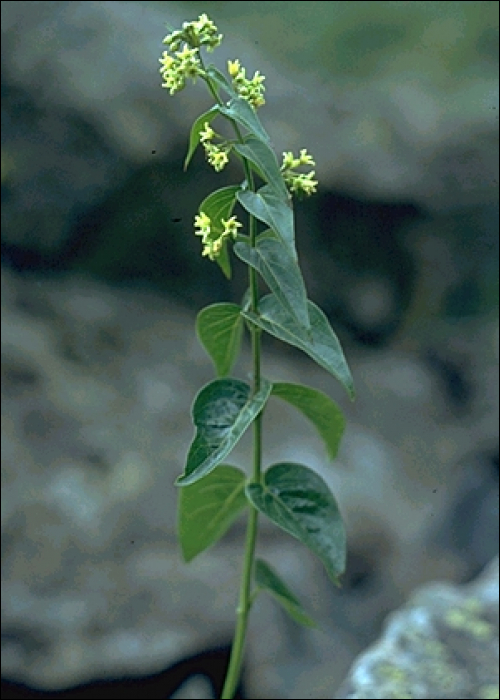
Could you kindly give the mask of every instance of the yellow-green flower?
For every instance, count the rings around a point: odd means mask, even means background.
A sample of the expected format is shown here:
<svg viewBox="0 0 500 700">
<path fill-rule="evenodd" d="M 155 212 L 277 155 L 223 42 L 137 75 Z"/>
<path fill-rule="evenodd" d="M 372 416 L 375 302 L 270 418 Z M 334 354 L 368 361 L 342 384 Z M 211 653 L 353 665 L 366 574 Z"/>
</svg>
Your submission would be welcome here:
<svg viewBox="0 0 500 700">
<path fill-rule="evenodd" d="M 184 41 L 190 48 L 199 49 L 202 45 L 210 52 L 221 44 L 223 37 L 218 31 L 216 25 L 210 20 L 206 14 L 201 14 L 198 19 L 190 22 L 184 22 L 181 30 L 174 31 L 164 38 L 163 43 L 169 45 L 171 51 L 175 52 L 179 50 Z"/>
<path fill-rule="evenodd" d="M 314 179 L 315 175 L 314 170 L 307 174 L 300 174 L 294 175 L 290 178 L 288 183 L 292 194 L 304 195 L 309 196 L 317 191 L 318 181 Z"/>
<path fill-rule="evenodd" d="M 161 71 L 170 71 L 174 65 L 175 63 L 175 59 L 167 52 L 169 51 L 165 51 L 162 53 L 162 57 L 158 61 L 162 64 Z"/>
<path fill-rule="evenodd" d="M 263 95 L 265 90 L 263 83 L 265 79 L 257 70 L 251 80 L 246 77 L 246 70 L 241 65 L 238 59 L 232 61 L 228 61 L 228 71 L 234 86 L 240 97 L 244 99 L 255 109 L 264 104 L 265 102 Z"/>
<path fill-rule="evenodd" d="M 309 165 L 314 167 L 316 164 L 313 158 L 309 153 L 308 155 L 307 149 L 301 149 L 299 158 L 300 164 L 301 165 Z"/>
<path fill-rule="evenodd" d="M 218 29 L 212 20 L 204 13 L 199 16 L 198 20 L 191 23 L 196 34 L 199 39 L 201 45 L 206 47 L 209 52 L 220 45 L 224 36 L 218 33 Z"/>
<path fill-rule="evenodd" d="M 191 78 L 194 82 L 198 76 L 204 74 L 198 48 L 190 48 L 185 43 L 182 50 L 176 51 L 173 57 L 165 50 L 159 61 L 161 65 L 160 70 L 163 81 L 162 87 L 167 87 L 172 95 L 185 87 L 186 79 Z"/>
<path fill-rule="evenodd" d="M 195 230 L 195 234 L 200 235 L 204 238 L 210 235 L 211 231 L 211 220 L 209 216 L 203 212 L 199 212 L 201 213 L 195 216 Z"/>
<path fill-rule="evenodd" d="M 175 53 L 176 58 L 178 62 L 178 70 L 182 72 L 184 76 L 188 77 L 195 78 L 201 73 L 201 61 L 199 55 L 199 50 L 195 48 L 191 49 L 185 44 L 182 50 Z"/>
<path fill-rule="evenodd" d="M 315 162 L 311 155 L 307 153 L 307 149 L 301 149 L 300 154 L 298 158 L 295 157 L 292 152 L 285 152 L 283 155 L 283 160 L 282 171 L 295 169 L 299 167 L 304 165 L 308 165 L 315 166 Z"/>
<path fill-rule="evenodd" d="M 212 140 L 215 136 L 215 132 L 212 128 L 208 122 L 205 122 L 203 129 L 200 133 L 200 142 L 203 144 L 207 142 Z"/>
<path fill-rule="evenodd" d="M 216 260 L 223 248 L 224 242 L 228 239 L 234 239 L 237 235 L 238 230 L 242 225 L 235 216 L 231 216 L 228 220 L 221 219 L 222 231 L 218 236 L 213 230 L 213 225 L 209 216 L 204 212 L 200 212 L 195 218 L 195 234 L 201 236 L 203 245 L 202 256 L 207 257 L 212 261 Z"/>
<path fill-rule="evenodd" d="M 169 89 L 171 95 L 183 89 L 187 78 L 192 79 L 194 83 L 199 75 L 204 75 L 203 65 L 200 55 L 200 50 L 203 45 L 209 52 L 221 44 L 222 38 L 213 22 L 208 18 L 206 14 L 202 14 L 198 19 L 192 22 L 183 22 L 182 29 L 173 32 L 164 38 L 163 43 L 168 45 L 170 51 L 164 51 L 162 56 L 159 60 L 161 64 L 160 70 L 163 80 L 162 87 Z"/>
<path fill-rule="evenodd" d="M 228 72 L 231 77 L 234 78 L 237 76 L 240 71 L 241 67 L 240 62 L 237 58 L 235 61 L 228 60 Z"/>
<path fill-rule="evenodd" d="M 236 238 L 238 232 L 238 228 L 242 228 L 242 223 L 238 222 L 236 216 L 232 216 L 227 220 L 222 219 L 221 222 L 224 229 L 222 235 L 224 237 Z"/>
<path fill-rule="evenodd" d="M 204 243 L 204 247 L 202 251 L 202 256 L 207 256 L 211 261 L 215 261 L 222 249 L 223 245 L 223 242 L 221 238 L 213 240 L 207 239 Z"/>
<path fill-rule="evenodd" d="M 307 149 L 301 149 L 299 156 L 295 157 L 292 152 L 285 152 L 283 155 L 283 163 L 281 167 L 281 171 L 285 182 L 292 194 L 309 196 L 315 192 L 319 181 L 315 179 L 315 171 L 313 170 L 308 173 L 303 173 L 297 172 L 297 168 L 304 166 L 315 166 L 315 162 L 312 156 L 308 154 Z"/>
<path fill-rule="evenodd" d="M 203 143 L 209 164 L 213 167 L 216 172 L 222 171 L 229 161 L 229 156 L 230 148 L 226 145 L 218 146 L 208 142 Z"/>
</svg>

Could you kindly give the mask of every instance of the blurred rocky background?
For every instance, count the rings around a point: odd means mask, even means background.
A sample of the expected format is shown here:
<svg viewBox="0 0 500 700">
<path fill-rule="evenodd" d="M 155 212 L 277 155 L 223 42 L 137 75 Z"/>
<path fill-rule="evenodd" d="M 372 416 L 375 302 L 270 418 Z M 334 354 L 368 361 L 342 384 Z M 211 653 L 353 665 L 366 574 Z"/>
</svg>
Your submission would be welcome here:
<svg viewBox="0 0 500 700">
<path fill-rule="evenodd" d="M 181 169 L 191 120 L 210 105 L 204 89 L 193 87 L 172 98 L 160 86 L 158 60 L 167 28 L 207 11 L 227 37 L 213 62 L 234 58 L 267 76 L 267 101 L 262 117 L 278 151 L 306 147 L 317 157 L 320 194 L 297 206 L 297 240 L 310 297 L 327 312 L 343 343 L 357 383 L 358 400 L 350 406 L 333 380 L 294 350 L 266 341 L 265 374 L 271 378 L 301 381 L 322 389 L 338 400 L 348 417 L 348 428 L 338 461 L 328 465 L 320 444 L 298 415 L 270 405 L 265 461 L 290 458 L 318 469 L 336 492 L 348 526 L 349 561 L 343 589 L 334 590 L 319 566 L 299 544 L 264 525 L 259 549 L 289 581 L 322 625 L 319 631 L 298 630 L 267 599 L 257 601 L 251 627 L 244 677 L 249 698 L 332 698 L 356 656 L 379 637 L 386 614 L 405 604 L 416 587 L 439 578 L 451 587 L 417 599 L 430 620 L 459 587 L 478 576 L 498 551 L 498 4 L 493 2 L 72 2 L 2 2 L 2 676 L 49 691 L 100 678 L 157 673 L 184 658 L 229 642 L 232 634 L 243 525 L 238 523 L 222 543 L 186 567 L 176 545 L 174 477 L 180 472 L 192 431 L 188 408 L 197 389 L 212 378 L 211 366 L 193 335 L 194 315 L 204 303 L 239 298 L 245 289 L 237 274 L 231 282 L 199 255 L 199 240 L 192 235 L 192 219 L 204 195 L 242 176 L 235 168 L 214 176 L 198 153 L 188 174 Z M 486 676 L 465 697 L 478 697 L 499 683 Z M 210 697 L 205 687 L 187 685 L 175 697 Z M 230 461 L 247 465 L 249 446 L 244 442 Z M 246 377 L 247 350 L 237 371 Z M 371 694 L 348 697 L 379 697 L 374 676 Z"/>
</svg>

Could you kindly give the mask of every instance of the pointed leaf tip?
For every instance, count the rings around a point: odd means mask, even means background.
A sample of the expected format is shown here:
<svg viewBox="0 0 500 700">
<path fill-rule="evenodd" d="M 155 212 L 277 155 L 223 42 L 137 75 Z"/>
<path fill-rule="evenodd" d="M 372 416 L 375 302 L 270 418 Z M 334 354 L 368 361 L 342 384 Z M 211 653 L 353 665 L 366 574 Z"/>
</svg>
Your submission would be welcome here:
<svg viewBox="0 0 500 700">
<path fill-rule="evenodd" d="M 318 625 L 305 611 L 300 602 L 281 579 L 275 570 L 268 563 L 258 558 L 255 563 L 255 581 L 258 587 L 268 591 L 289 615 L 293 619 L 298 623 L 307 627 L 316 628 Z"/>
</svg>

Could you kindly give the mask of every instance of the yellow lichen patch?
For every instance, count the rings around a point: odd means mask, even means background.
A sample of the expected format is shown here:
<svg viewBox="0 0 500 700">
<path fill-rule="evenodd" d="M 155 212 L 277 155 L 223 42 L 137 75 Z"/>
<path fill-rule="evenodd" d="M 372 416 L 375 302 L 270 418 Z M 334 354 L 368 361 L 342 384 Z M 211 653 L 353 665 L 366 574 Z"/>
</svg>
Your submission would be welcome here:
<svg viewBox="0 0 500 700">
<path fill-rule="evenodd" d="M 379 665 L 377 674 L 381 679 L 388 680 L 395 683 L 404 683 L 408 681 L 408 674 L 402 669 L 388 663 Z"/>
<path fill-rule="evenodd" d="M 403 699 L 411 699 L 415 696 L 410 692 L 411 679 L 407 671 L 402 668 L 390 663 L 382 663 L 377 666 L 376 674 L 381 684 L 381 688 L 384 692 L 384 696 L 390 700 Z"/>
<path fill-rule="evenodd" d="M 489 686 L 484 686 L 480 689 L 478 693 L 478 697 L 482 700 L 499 700 L 500 689 L 498 685 L 487 685 Z"/>
<path fill-rule="evenodd" d="M 446 658 L 446 649 L 445 645 L 441 642 L 436 640 L 429 640 L 427 639 L 423 641 L 423 649 L 426 655 L 430 657 L 435 659 L 439 659 Z"/>
<path fill-rule="evenodd" d="M 462 603 L 461 607 L 466 611 L 472 614 L 477 615 L 481 615 L 484 609 L 481 601 L 476 598 L 472 597 L 467 599 Z"/>
<path fill-rule="evenodd" d="M 484 620 L 478 617 L 464 606 L 451 608 L 446 614 L 444 619 L 447 625 L 453 629 L 464 631 L 479 639 L 486 639 L 490 638 L 493 632 L 493 628 L 491 624 Z"/>
</svg>

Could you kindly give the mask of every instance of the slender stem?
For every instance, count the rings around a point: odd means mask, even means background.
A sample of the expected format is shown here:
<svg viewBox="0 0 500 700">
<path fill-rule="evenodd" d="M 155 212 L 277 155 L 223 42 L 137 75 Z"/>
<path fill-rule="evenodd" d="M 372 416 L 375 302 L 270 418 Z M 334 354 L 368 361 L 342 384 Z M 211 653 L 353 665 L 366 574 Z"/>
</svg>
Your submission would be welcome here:
<svg viewBox="0 0 500 700">
<path fill-rule="evenodd" d="M 250 510 L 247 528 L 244 563 L 242 575 L 235 633 L 231 651 L 230 661 L 222 693 L 221 700 L 232 700 L 240 677 L 250 606 L 250 590 L 257 529 L 258 512 L 252 507 Z"/>
<path fill-rule="evenodd" d="M 240 587 L 235 634 L 232 647 L 229 665 L 222 693 L 221 700 L 232 700 L 241 674 L 244 647 L 248 623 L 248 617 L 253 600 L 251 585 L 258 526 L 258 511 L 249 503 L 249 509 L 242 577 Z M 253 472 L 252 477 L 254 482 L 260 482 L 262 457 L 262 412 L 254 419 L 253 428 Z M 259 327 L 251 326 L 253 373 L 253 392 L 255 393 L 260 389 L 261 373 L 261 335 Z M 249 280 L 251 296 L 252 310 L 256 311 L 258 302 L 258 286 L 257 277 L 254 269 L 249 266 Z M 255 219 L 250 215 L 250 237 L 253 245 L 255 245 L 256 232 Z"/>
<path fill-rule="evenodd" d="M 249 503 L 249 512 L 246 536 L 242 576 L 240 586 L 235 633 L 231 651 L 229 665 L 220 700 L 232 700 L 240 677 L 249 614 L 254 597 L 252 593 L 252 576 L 258 528 L 258 511 Z M 252 344 L 252 364 L 253 368 L 252 385 L 253 395 L 260 390 L 261 382 L 261 331 L 256 325 L 250 325 Z M 253 461 L 252 480 L 259 483 L 261 479 L 262 451 L 262 411 L 255 419 L 253 425 Z M 249 284 L 252 311 L 257 314 L 259 298 L 258 276 L 254 268 L 248 266 Z M 255 184 L 253 175 L 249 162 L 243 157 L 243 164 L 248 187 L 254 192 Z M 249 214 L 249 234 L 251 246 L 255 248 L 257 233 L 256 219 Z M 210 91 L 220 105 L 221 101 L 213 84 L 210 79 L 206 79 Z M 243 143 L 244 139 L 237 123 L 230 119 L 235 130 L 238 140 Z"/>
</svg>

